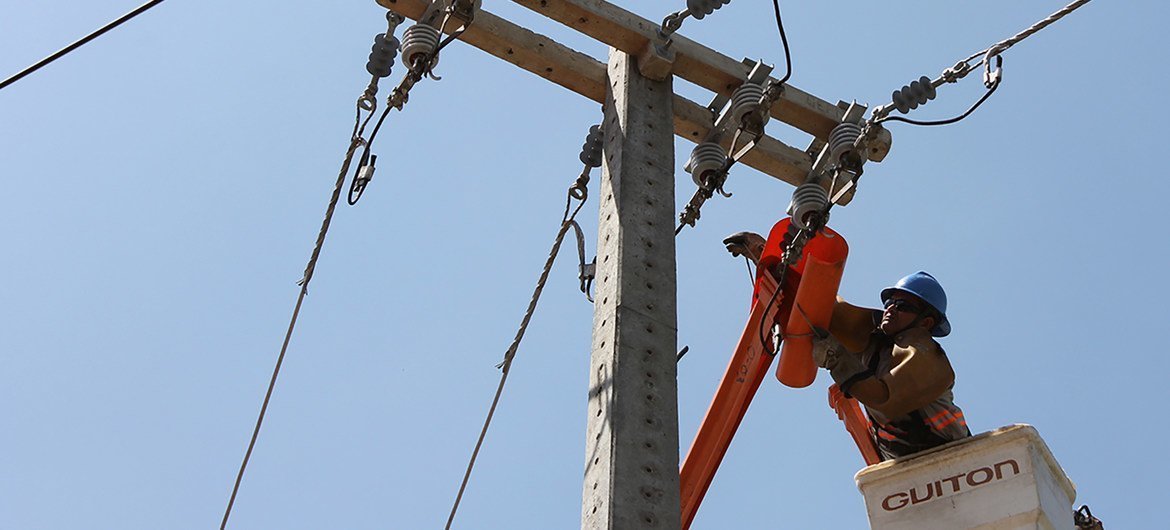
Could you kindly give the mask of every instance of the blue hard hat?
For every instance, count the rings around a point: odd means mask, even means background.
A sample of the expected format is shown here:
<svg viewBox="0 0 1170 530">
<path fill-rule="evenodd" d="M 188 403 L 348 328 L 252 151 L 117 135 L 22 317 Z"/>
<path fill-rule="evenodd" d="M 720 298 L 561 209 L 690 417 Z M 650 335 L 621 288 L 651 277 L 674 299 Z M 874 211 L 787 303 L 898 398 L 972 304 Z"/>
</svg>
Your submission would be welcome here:
<svg viewBox="0 0 1170 530">
<path fill-rule="evenodd" d="M 883 304 L 889 300 L 893 292 L 900 291 L 914 295 L 928 304 L 939 313 L 939 320 L 931 331 L 932 336 L 939 337 L 947 336 L 951 331 L 951 327 L 946 315 L 947 303 L 947 297 L 942 287 L 934 277 L 925 271 L 919 271 L 901 278 L 894 286 L 882 290 L 881 297 Z"/>
</svg>

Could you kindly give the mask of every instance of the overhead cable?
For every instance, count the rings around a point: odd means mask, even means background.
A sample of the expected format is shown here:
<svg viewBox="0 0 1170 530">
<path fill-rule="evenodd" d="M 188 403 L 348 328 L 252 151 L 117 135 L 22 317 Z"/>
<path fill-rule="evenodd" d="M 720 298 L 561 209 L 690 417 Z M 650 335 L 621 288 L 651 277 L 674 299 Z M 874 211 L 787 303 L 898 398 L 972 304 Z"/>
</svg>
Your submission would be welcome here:
<svg viewBox="0 0 1170 530">
<path fill-rule="evenodd" d="M 6 79 L 0 83 L 0 89 L 4 88 L 39 69 L 98 37 L 155 6 L 159 4 L 164 0 L 152 0 L 104 26 L 53 54 Z"/>
<path fill-rule="evenodd" d="M 450 513 L 445 528 L 450 529 L 469 480 L 471 474 L 502 394 L 513 361 L 535 310 L 564 238 L 570 228 L 575 229 L 579 248 L 583 245 L 583 235 L 575 218 L 587 200 L 588 192 L 589 173 L 592 168 L 600 167 L 602 162 L 602 130 L 600 125 L 594 125 L 591 129 L 581 153 L 580 158 L 585 165 L 581 174 L 569 189 L 564 212 L 562 216 L 561 225 L 518 330 L 513 340 L 506 351 L 502 361 L 497 367 L 501 369 L 501 377 L 484 423 L 474 448 Z M 571 209 L 573 201 L 578 201 L 577 205 Z M 584 270 L 583 251 L 582 252 L 582 270 Z"/>
<path fill-rule="evenodd" d="M 1077 0 L 1019 33 L 971 55 L 943 71 L 934 81 L 925 76 L 893 92 L 891 103 L 875 109 L 870 120 L 871 125 L 887 121 L 898 121 L 916 125 L 944 125 L 957 122 L 967 117 L 994 93 L 1002 80 L 1002 53 L 1021 41 L 1033 35 L 1089 2 L 1091 0 Z M 984 72 L 983 81 L 987 91 L 973 106 L 961 115 L 951 119 L 932 121 L 921 121 L 888 116 L 895 109 L 904 114 L 935 98 L 937 88 L 944 84 L 957 82 L 982 65 Z M 972 64 L 975 59 L 980 60 Z"/>
<path fill-rule="evenodd" d="M 786 65 L 786 75 L 778 81 L 781 86 L 789 80 L 792 74 L 792 67 L 790 50 L 783 24 L 780 11 L 779 0 L 773 0 L 775 17 L 780 37 L 782 42 Z"/>
<path fill-rule="evenodd" d="M 219 529 L 225 529 L 245 471 L 254 448 L 295 326 L 322 248 L 352 160 L 355 152 L 361 144 L 360 138 L 355 135 L 351 142 L 336 181 L 316 243 L 301 280 L 298 283 L 301 287 L 283 343 L 279 354 L 248 446 L 233 486 L 232 492 Z"/>
<path fill-rule="evenodd" d="M 1091 0 L 1076 0 L 1063 8 L 1019 33 L 970 56 L 962 62 L 969 62 L 974 59 L 981 56 L 994 56 L 1005 51 L 1017 43 L 1031 36 L 1079 8 L 1088 3 Z"/>
<path fill-rule="evenodd" d="M 348 201 L 352 206 L 360 197 L 373 174 L 376 155 L 370 154 L 370 145 L 391 109 L 401 109 L 407 100 L 410 89 L 425 76 L 433 76 L 431 71 L 437 61 L 439 51 L 462 33 L 470 22 L 472 15 L 461 8 L 470 8 L 469 0 L 455 0 L 446 11 L 443 26 L 452 18 L 460 19 L 464 24 L 442 43 L 435 40 L 432 46 L 422 46 L 421 53 L 412 53 L 408 64 L 410 71 L 388 98 L 387 105 L 369 138 L 364 137 L 365 131 L 375 112 L 378 79 L 389 75 L 394 57 L 393 47 L 398 44 L 392 33 L 404 19 L 396 13 L 387 12 L 388 31 L 376 37 L 366 70 L 373 78 L 357 101 L 355 121 L 350 141 L 313 250 L 302 277 L 297 283 L 301 287 L 252 435 L 236 478 L 221 524 L 220 529 L 225 529 L 251 455 L 253 451 L 305 297 L 348 174 L 357 150 L 365 146 L 350 189 Z M 411 52 L 419 52 L 417 45 Z"/>
</svg>

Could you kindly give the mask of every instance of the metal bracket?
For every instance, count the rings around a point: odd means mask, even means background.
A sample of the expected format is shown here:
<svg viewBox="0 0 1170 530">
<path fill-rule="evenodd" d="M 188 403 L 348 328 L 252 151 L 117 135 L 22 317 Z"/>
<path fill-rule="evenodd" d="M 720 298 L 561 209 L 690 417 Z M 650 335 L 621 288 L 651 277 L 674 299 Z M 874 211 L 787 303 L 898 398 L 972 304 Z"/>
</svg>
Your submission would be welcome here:
<svg viewBox="0 0 1170 530">
<path fill-rule="evenodd" d="M 460 21 L 466 25 L 472 23 L 476 11 L 480 9 L 482 4 L 482 0 L 452 0 L 446 10 L 452 18 Z"/>
<path fill-rule="evenodd" d="M 656 81 L 663 81 L 672 75 L 676 55 L 674 51 L 669 45 L 669 38 L 665 39 L 650 39 L 638 55 L 637 62 L 639 71 L 643 76 Z"/>
<path fill-rule="evenodd" d="M 596 255 L 591 263 L 581 265 L 579 273 L 580 289 L 585 295 L 590 302 L 594 302 L 590 292 L 592 283 L 596 276 Z"/>
</svg>

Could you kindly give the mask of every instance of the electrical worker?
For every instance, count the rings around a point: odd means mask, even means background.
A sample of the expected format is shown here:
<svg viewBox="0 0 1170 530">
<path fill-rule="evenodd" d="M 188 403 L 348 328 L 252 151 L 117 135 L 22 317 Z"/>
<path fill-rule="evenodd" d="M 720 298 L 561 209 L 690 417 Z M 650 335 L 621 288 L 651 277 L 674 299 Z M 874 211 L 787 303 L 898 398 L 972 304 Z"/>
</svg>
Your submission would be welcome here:
<svg viewBox="0 0 1170 530">
<path fill-rule="evenodd" d="M 829 329 L 814 329 L 814 358 L 819 366 L 827 369 L 841 390 L 864 405 L 870 420 L 870 433 L 883 460 L 909 455 L 972 435 L 960 410 L 954 403 L 952 391 L 955 375 L 944 350 L 933 338 L 949 335 L 951 327 L 946 315 L 946 295 L 938 281 L 928 273 L 919 270 L 880 292 L 885 310 L 856 307 L 838 297 Z M 723 241 L 734 256 L 743 255 L 757 263 L 766 241 L 759 234 L 740 232 Z"/>
</svg>

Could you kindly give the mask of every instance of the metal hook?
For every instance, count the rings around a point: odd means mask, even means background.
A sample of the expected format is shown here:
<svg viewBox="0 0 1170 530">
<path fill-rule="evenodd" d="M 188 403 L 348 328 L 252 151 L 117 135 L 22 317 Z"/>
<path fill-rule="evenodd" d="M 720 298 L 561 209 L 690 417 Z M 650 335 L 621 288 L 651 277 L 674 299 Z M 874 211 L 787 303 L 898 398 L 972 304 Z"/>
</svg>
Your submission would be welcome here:
<svg viewBox="0 0 1170 530">
<path fill-rule="evenodd" d="M 989 89 L 995 86 L 1000 82 L 1002 75 L 1002 69 L 1003 57 L 999 54 L 1002 49 L 997 46 L 989 49 L 985 57 L 984 62 L 985 71 L 983 80 L 986 87 Z M 994 57 L 996 61 L 994 72 L 992 69 L 991 60 Z"/>
</svg>

